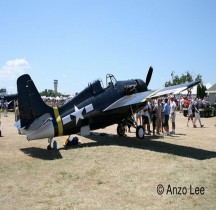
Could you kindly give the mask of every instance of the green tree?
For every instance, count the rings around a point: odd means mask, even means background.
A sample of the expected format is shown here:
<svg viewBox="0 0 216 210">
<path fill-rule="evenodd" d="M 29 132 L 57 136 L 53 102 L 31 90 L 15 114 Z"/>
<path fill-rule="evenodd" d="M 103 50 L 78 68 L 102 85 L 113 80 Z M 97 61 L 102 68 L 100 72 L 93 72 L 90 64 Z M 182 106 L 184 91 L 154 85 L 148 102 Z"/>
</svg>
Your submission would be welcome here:
<svg viewBox="0 0 216 210">
<path fill-rule="evenodd" d="M 170 81 L 166 82 L 165 83 L 165 87 L 171 86 L 184 83 L 189 82 L 190 82 L 194 81 L 192 77 L 192 76 L 188 70 L 187 73 L 186 71 L 184 75 L 183 73 L 180 77 L 176 75 L 173 80 L 173 82 Z M 195 80 L 195 81 L 202 80 L 202 76 L 200 75 L 198 75 Z"/>
<path fill-rule="evenodd" d="M 204 97 L 204 96 L 208 95 L 204 92 L 207 90 L 206 86 L 201 83 L 197 85 L 197 98 L 199 98 L 203 99 Z"/>
<path fill-rule="evenodd" d="M 193 80 L 193 79 L 190 73 L 189 72 L 188 70 L 184 75 L 183 73 L 180 79 L 180 84 L 183 83 L 188 82 L 192 82 Z"/>
<path fill-rule="evenodd" d="M 42 96 L 51 97 L 55 97 L 59 95 L 59 93 L 57 93 L 54 91 L 50 89 L 46 89 L 39 94 Z"/>
<path fill-rule="evenodd" d="M 195 81 L 201 81 L 201 83 L 203 83 L 202 78 L 203 77 L 199 74 L 198 74 L 195 79 Z"/>
<path fill-rule="evenodd" d="M 165 83 L 165 87 L 167 87 L 172 86 L 172 85 L 171 81 L 169 81 Z"/>
<path fill-rule="evenodd" d="M 181 84 L 180 83 L 180 78 L 176 75 L 173 80 L 172 86 L 173 85 Z"/>
<path fill-rule="evenodd" d="M 0 93 L 4 93 L 7 92 L 5 88 L 1 88 L 0 91 Z"/>
<path fill-rule="evenodd" d="M 63 95 L 63 94 L 59 92 L 55 92 L 54 90 L 48 89 L 43 90 L 45 91 L 40 92 L 41 97 L 42 96 L 51 97 L 55 97 L 60 96 L 58 97 L 63 96 L 69 97 L 68 96 L 70 95 Z"/>
<path fill-rule="evenodd" d="M 195 79 L 195 81 L 201 81 L 201 83 L 197 85 L 197 98 L 199 98 L 203 99 L 205 95 L 206 97 L 207 94 L 205 92 L 207 89 L 205 85 L 203 84 L 202 77 L 200 74 L 198 74 Z"/>
</svg>

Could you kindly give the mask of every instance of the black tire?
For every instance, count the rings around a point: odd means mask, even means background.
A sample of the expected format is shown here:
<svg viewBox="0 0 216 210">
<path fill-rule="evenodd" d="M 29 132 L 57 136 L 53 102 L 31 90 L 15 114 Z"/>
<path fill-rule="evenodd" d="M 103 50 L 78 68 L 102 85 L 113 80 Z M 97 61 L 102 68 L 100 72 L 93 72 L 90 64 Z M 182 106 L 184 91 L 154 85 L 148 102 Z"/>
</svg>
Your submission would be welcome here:
<svg viewBox="0 0 216 210">
<path fill-rule="evenodd" d="M 139 125 L 141 126 L 137 126 L 136 131 L 136 137 L 140 139 L 144 139 L 144 135 L 145 133 L 143 127 L 144 126 Z"/>
<path fill-rule="evenodd" d="M 117 134 L 120 136 L 124 136 L 125 134 L 125 130 L 126 132 L 125 128 L 126 127 L 121 124 L 120 123 L 117 127 Z"/>
</svg>

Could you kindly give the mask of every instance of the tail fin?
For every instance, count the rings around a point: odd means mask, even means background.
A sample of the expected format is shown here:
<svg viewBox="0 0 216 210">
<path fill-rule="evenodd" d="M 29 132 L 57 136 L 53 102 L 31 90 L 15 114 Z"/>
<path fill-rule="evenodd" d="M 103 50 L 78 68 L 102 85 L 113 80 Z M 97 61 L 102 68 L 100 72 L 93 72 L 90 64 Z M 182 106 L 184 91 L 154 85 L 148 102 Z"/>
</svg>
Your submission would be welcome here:
<svg viewBox="0 0 216 210">
<path fill-rule="evenodd" d="M 19 110 L 20 114 L 21 127 L 27 126 L 27 127 L 37 118 L 41 116 L 46 113 L 52 113 L 53 109 L 44 103 L 44 101 L 42 100 L 40 95 L 31 78 L 28 74 L 24 74 L 17 79 L 18 101 Z"/>
</svg>

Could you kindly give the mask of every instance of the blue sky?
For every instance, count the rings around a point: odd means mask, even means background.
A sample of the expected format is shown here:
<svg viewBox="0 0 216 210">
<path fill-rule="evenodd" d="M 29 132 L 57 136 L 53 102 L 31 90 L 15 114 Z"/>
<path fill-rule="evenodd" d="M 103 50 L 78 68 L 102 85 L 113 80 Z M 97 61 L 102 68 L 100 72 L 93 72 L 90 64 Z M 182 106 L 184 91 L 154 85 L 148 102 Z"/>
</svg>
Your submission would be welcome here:
<svg viewBox="0 0 216 210">
<path fill-rule="evenodd" d="M 154 70 L 149 88 L 154 89 L 162 87 L 166 81 L 171 80 L 171 72 L 174 71 L 176 75 L 180 76 L 188 71 L 195 77 L 201 73 L 204 83 L 216 84 L 216 0 L 103 0 L 27 0 L 1 0 L 0 5 L 0 88 L 6 88 L 9 93 L 16 93 L 16 80 L 20 75 L 27 73 L 32 77 L 39 91 L 46 89 L 53 89 L 53 79 L 59 79 L 58 91 L 69 94 L 81 91 L 90 82 L 101 77 L 105 86 L 105 77 L 107 73 L 112 73 L 119 80 L 138 78 L 145 79 L 149 66 L 153 66 Z"/>
</svg>

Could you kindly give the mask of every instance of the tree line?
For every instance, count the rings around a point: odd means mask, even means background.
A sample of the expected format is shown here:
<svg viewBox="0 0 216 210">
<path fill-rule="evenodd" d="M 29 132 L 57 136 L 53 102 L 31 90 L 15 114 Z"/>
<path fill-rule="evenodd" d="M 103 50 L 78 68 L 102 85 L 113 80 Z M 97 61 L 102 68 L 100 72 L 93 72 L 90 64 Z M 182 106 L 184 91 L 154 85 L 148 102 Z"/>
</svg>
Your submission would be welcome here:
<svg viewBox="0 0 216 210">
<path fill-rule="evenodd" d="M 207 94 L 205 92 L 207 89 L 205 85 L 203 84 L 202 75 L 198 74 L 194 80 L 193 78 L 189 71 L 185 72 L 187 73 L 181 75 L 181 76 L 176 75 L 174 76 L 172 81 L 167 81 L 164 86 L 167 87 L 180 84 L 188 82 L 198 81 L 202 81 L 197 85 L 197 96 L 195 97 L 203 99 Z M 189 95 L 191 93 L 189 89 L 188 91 Z M 172 73 L 171 76 L 173 76 Z"/>
<path fill-rule="evenodd" d="M 42 96 L 51 97 L 55 97 L 59 96 L 57 97 L 64 96 L 62 97 L 67 97 L 70 95 L 65 95 L 59 92 L 57 92 L 53 90 L 49 89 L 45 89 L 44 91 L 40 92 L 41 97 Z"/>
</svg>

